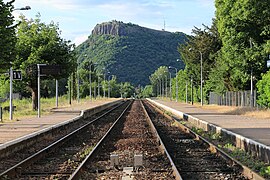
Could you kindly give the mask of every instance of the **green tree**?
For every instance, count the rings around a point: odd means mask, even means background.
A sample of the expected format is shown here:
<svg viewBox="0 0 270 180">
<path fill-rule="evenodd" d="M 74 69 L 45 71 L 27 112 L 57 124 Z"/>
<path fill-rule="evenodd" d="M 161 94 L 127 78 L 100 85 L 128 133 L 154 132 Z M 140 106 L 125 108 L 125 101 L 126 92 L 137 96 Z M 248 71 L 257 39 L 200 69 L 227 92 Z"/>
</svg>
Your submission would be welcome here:
<svg viewBox="0 0 270 180">
<path fill-rule="evenodd" d="M 0 0 L 0 42 L 1 46 L 0 51 L 0 71 L 7 70 L 10 65 L 10 61 L 11 62 L 14 60 L 15 56 L 15 48 L 16 40 L 15 31 L 16 25 L 13 25 L 14 21 L 13 17 L 11 13 L 12 12 L 14 8 L 13 4 L 15 0 L 9 1 L 11 2 L 4 3 L 3 0 Z"/>
<path fill-rule="evenodd" d="M 217 20 L 213 19 L 211 28 L 204 25 L 203 29 L 195 27 L 192 31 L 194 35 L 189 37 L 187 42 L 179 46 L 178 50 L 185 64 L 185 71 L 178 73 L 179 78 L 178 83 L 180 87 L 179 89 L 179 93 L 180 100 L 185 100 L 186 96 L 184 84 L 185 85 L 187 81 L 189 86 L 191 79 L 193 80 L 194 89 L 193 93 L 197 95 L 193 97 L 194 101 L 201 98 L 196 96 L 201 94 L 194 93 L 200 91 L 201 71 L 201 56 L 202 58 L 202 66 L 203 72 L 202 72 L 204 84 L 203 85 L 203 94 L 206 94 L 202 97 L 207 98 L 208 91 L 216 91 L 218 87 L 223 87 L 224 82 L 221 78 L 223 74 L 219 75 L 217 80 L 216 76 L 212 74 L 217 75 L 220 71 L 221 63 L 218 62 L 218 58 L 219 52 L 222 46 L 221 40 L 217 28 Z M 188 97 L 192 93 L 190 92 L 190 86 L 188 89 Z M 190 99 L 190 97 L 187 98 Z"/>
<path fill-rule="evenodd" d="M 262 75 L 262 79 L 258 81 L 257 86 L 259 95 L 258 98 L 257 103 L 266 107 L 269 107 L 270 105 L 270 72 L 269 70 L 266 74 Z"/>
<path fill-rule="evenodd" d="M 141 94 L 143 95 L 140 95 L 144 98 L 148 98 L 153 96 L 154 95 L 153 92 L 153 86 L 152 85 L 148 85 L 144 87 L 142 93 Z"/>
<path fill-rule="evenodd" d="M 134 87 L 128 82 L 124 82 L 126 83 L 120 83 L 119 88 L 119 90 L 121 98 L 127 98 L 133 96 L 134 91 Z"/>
<path fill-rule="evenodd" d="M 16 49 L 18 53 L 17 57 L 14 63 L 14 68 L 21 69 L 24 71 L 22 73 L 24 78 L 21 84 L 21 88 L 27 87 L 31 91 L 32 95 L 33 109 L 36 110 L 37 108 L 37 72 L 36 70 L 37 64 L 60 65 L 62 69 L 60 76 L 51 77 L 53 76 L 48 76 L 49 79 L 65 77 L 66 78 L 74 71 L 76 67 L 76 63 L 74 60 L 74 55 L 72 52 L 73 45 L 68 41 L 65 40 L 60 37 L 60 33 L 58 25 L 53 22 L 46 24 L 41 21 L 39 13 L 35 19 L 28 20 L 23 16 L 20 17 L 20 24 L 18 27 L 17 35 L 18 39 L 16 46 Z"/>
<path fill-rule="evenodd" d="M 160 90 L 164 89 L 166 87 L 165 83 L 166 85 L 166 78 L 167 80 L 167 84 L 168 82 L 168 67 L 164 66 L 161 66 L 152 74 L 151 75 L 149 78 L 153 89 L 153 92 L 157 97 L 159 93 L 160 95 Z"/>
<path fill-rule="evenodd" d="M 270 38 L 270 0 L 261 1 L 251 0 L 240 0 L 236 1 L 232 0 L 215 0 L 216 11 L 217 25 L 223 45 L 220 55 L 220 60 L 222 60 L 222 64 L 225 64 L 224 68 L 226 75 L 224 76 L 227 81 L 226 87 L 230 90 L 244 90 L 250 88 L 250 84 L 251 70 L 256 79 L 260 79 L 260 74 L 265 71 L 265 60 L 270 50 L 265 49 L 265 44 Z"/>
</svg>

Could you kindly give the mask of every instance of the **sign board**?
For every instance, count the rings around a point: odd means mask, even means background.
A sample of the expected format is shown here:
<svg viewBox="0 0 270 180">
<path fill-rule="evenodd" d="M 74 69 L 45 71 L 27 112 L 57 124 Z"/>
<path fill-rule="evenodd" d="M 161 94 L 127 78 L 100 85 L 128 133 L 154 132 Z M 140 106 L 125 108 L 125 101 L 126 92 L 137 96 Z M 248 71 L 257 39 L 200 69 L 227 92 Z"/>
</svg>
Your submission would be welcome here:
<svg viewBox="0 0 270 180">
<path fill-rule="evenodd" d="M 270 67 L 270 60 L 267 60 L 267 67 Z"/>
<path fill-rule="evenodd" d="M 41 66 L 40 67 L 40 75 L 44 76 L 45 75 L 60 75 L 61 73 L 61 66 L 59 65 L 43 65 Z"/>
<path fill-rule="evenodd" d="M 20 70 L 13 70 L 13 80 L 22 80 L 22 75 Z"/>
</svg>

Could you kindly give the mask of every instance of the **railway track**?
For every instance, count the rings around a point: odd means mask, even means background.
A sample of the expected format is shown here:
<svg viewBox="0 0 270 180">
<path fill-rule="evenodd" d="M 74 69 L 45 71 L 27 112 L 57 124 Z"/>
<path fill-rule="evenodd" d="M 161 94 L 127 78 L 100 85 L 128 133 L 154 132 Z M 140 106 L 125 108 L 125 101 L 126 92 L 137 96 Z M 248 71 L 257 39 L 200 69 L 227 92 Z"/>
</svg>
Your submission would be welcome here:
<svg viewBox="0 0 270 180">
<path fill-rule="evenodd" d="M 165 144 L 166 147 L 171 155 L 174 162 L 181 175 L 182 179 L 245 179 L 249 179 L 242 174 L 243 168 L 238 164 L 227 157 L 221 155 L 215 152 L 216 150 L 210 145 L 203 141 L 198 139 L 198 136 L 191 133 L 186 127 L 184 132 L 174 125 L 175 121 L 170 118 L 163 116 L 165 115 L 161 111 L 149 104 L 149 102 L 144 101 L 145 106 L 147 111 L 159 133 L 161 138 Z"/>
<path fill-rule="evenodd" d="M 80 124 L 80 128 L 76 125 L 73 129 L 75 129 L 63 137 L 55 141 L 48 143 L 46 142 L 47 145 L 40 150 L 40 146 L 33 146 L 32 149 L 38 148 L 39 150 L 37 153 L 36 150 L 29 149 L 33 154 L 29 156 L 30 153 L 26 153 L 27 155 L 24 159 L 20 156 L 17 160 L 18 152 L 13 158 L 11 154 L 9 157 L 12 161 L 12 166 L 6 170 L 1 172 L 0 179 L 40 179 L 45 178 L 50 179 L 58 179 L 65 178 L 69 177 L 72 172 L 72 169 L 76 169 L 76 166 L 82 161 L 84 157 L 94 146 L 104 134 L 110 126 L 117 118 L 127 107 L 131 102 L 128 101 L 108 111 L 109 112 L 104 113 L 95 119 L 87 122 L 87 123 Z M 5 164 L 9 164 L 10 162 L 1 161 Z M 23 158 L 25 155 L 23 153 Z"/>
<path fill-rule="evenodd" d="M 11 168 L 20 162 L 34 154 L 46 147 L 55 142 L 69 133 L 84 125 L 89 123 L 91 121 L 99 117 L 105 116 L 108 112 L 109 113 L 122 104 L 123 102 L 119 103 L 112 106 L 94 114 L 91 117 L 83 119 L 75 120 L 71 122 L 50 130 L 24 141 L 17 144 L 12 145 L 12 147 L 1 150 L 0 151 L 0 164 L 5 164 L 4 166 L 0 166 L 0 175 L 4 172 L 10 168 Z"/>
<path fill-rule="evenodd" d="M 177 179 L 175 180 L 188 179 L 249 179 L 243 173 L 243 167 L 230 159 L 216 152 L 215 148 L 199 139 L 197 135 L 191 132 L 184 127 L 183 130 L 175 126 L 175 121 L 154 107 L 146 101 L 141 102 L 136 100 L 132 103 L 127 102 L 109 113 L 89 122 L 73 132 L 57 141 L 14 166 L 0 175 L 0 179 L 101 179 L 113 179 L 126 180 L 149 179 L 153 180 L 162 179 L 166 180 Z"/>
<path fill-rule="evenodd" d="M 130 110 L 130 111 L 121 118 L 119 120 L 108 134 L 100 143 L 98 147 L 87 157 L 85 161 L 69 179 L 115 179 L 119 180 L 130 179 L 137 179 L 166 180 L 179 179 L 180 177 L 171 163 L 169 158 L 166 155 L 159 139 L 150 122 L 140 101 L 135 101 Z M 117 159 L 115 164 L 114 162 L 115 158 Z"/>
</svg>

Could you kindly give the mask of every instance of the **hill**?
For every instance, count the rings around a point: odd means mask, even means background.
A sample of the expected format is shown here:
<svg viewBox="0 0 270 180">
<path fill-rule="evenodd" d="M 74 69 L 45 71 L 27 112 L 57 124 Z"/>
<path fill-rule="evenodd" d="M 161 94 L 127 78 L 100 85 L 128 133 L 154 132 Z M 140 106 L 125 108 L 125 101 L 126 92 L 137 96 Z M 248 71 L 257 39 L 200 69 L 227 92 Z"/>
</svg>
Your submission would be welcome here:
<svg viewBox="0 0 270 180">
<path fill-rule="evenodd" d="M 84 61 L 91 61 L 97 63 L 98 69 L 100 70 L 105 66 L 112 74 L 117 76 L 118 81 L 124 82 L 128 81 L 135 85 L 143 85 L 149 84 L 149 77 L 159 66 L 173 66 L 183 69 L 185 65 L 176 61 L 180 56 L 177 50 L 178 45 L 186 40 L 186 34 L 179 32 L 174 33 L 155 30 L 143 27 L 130 23 L 126 23 L 115 21 L 111 21 L 96 25 L 88 39 L 76 48 L 80 55 L 79 60 L 80 64 Z"/>
</svg>

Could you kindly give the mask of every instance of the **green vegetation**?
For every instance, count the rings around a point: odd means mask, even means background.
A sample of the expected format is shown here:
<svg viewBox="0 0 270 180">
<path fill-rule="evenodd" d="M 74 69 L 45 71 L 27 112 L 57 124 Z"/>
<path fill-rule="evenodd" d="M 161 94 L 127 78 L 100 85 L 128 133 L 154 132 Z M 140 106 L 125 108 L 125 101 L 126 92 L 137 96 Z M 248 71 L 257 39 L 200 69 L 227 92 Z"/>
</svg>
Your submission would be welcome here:
<svg viewBox="0 0 270 180">
<path fill-rule="evenodd" d="M 96 26 L 92 33 L 86 41 L 76 48 L 76 51 L 80 53 L 79 62 L 82 63 L 86 61 L 97 63 L 96 70 L 102 73 L 102 68 L 105 67 L 113 74 L 117 76 L 119 81 L 123 82 L 127 81 L 136 86 L 140 85 L 145 86 L 149 81 L 148 77 L 160 66 L 164 65 L 168 66 L 171 65 L 184 68 L 183 64 L 180 64 L 175 60 L 180 58 L 177 49 L 178 44 L 184 43 L 186 36 L 182 33 L 172 33 L 163 31 L 159 31 L 141 27 L 130 23 L 126 24 L 114 21 L 113 22 L 105 23 Z M 87 58 L 84 56 L 87 55 Z"/>
<path fill-rule="evenodd" d="M 220 0 L 215 0 L 216 12 L 216 17 L 214 18 L 210 27 L 205 26 L 201 29 L 196 27 L 193 30 L 193 36 L 188 36 L 188 40 L 185 44 L 180 44 L 178 50 L 185 65 L 185 69 L 178 72 L 178 79 L 177 83 L 179 88 L 178 93 L 179 100 L 186 101 L 186 85 L 187 89 L 188 100 L 191 100 L 191 92 L 193 89 L 193 101 L 201 101 L 200 88 L 201 79 L 200 75 L 201 71 L 201 60 L 202 58 L 203 94 L 204 102 L 208 101 L 209 92 L 213 92 L 221 94 L 227 91 L 243 91 L 251 89 L 251 77 L 257 89 L 257 103 L 268 108 L 270 104 L 270 95 L 268 86 L 269 82 L 269 72 L 265 74 L 267 70 L 266 62 L 269 58 L 270 50 L 270 10 L 269 1 L 258 2 L 246 0 L 235 1 L 231 0 L 226 1 Z M 176 77 L 172 81 L 172 93 L 174 99 L 176 88 L 175 89 Z M 155 85 L 152 83 L 153 89 Z"/>
<path fill-rule="evenodd" d="M 24 98 L 20 100 L 17 99 L 13 100 L 13 105 L 17 107 L 16 108 L 14 112 L 14 117 L 16 117 L 18 119 L 22 118 L 20 117 L 34 116 L 38 113 L 32 110 L 32 102 L 31 98 Z M 51 109 L 55 107 L 56 98 L 41 98 L 42 110 L 42 114 L 44 114 L 49 113 Z M 59 99 L 59 107 L 64 106 L 69 106 L 68 96 L 60 96 Z M 3 115 L 3 119 L 6 120 L 7 120 L 9 116 L 9 112 L 8 111 L 4 111 Z M 0 103 L 0 106 L 4 108 L 5 107 L 9 107 L 9 101 L 5 101 L 7 102 Z M 84 101 L 86 100 L 81 100 Z"/>
<path fill-rule="evenodd" d="M 228 143 L 223 146 L 220 147 L 232 157 L 236 159 L 245 165 L 250 168 L 254 171 L 259 173 L 259 174 L 265 178 L 269 178 L 270 176 L 270 168 L 269 164 L 260 161 L 244 151 L 245 150 L 236 147 L 230 143 Z"/>
<path fill-rule="evenodd" d="M 3 0 L 0 0 L 0 23 L 1 21 L 0 28 L 0 42 L 1 46 L 0 55 L 0 72 L 6 72 L 6 71 L 10 65 L 10 60 L 15 58 L 15 46 L 16 42 L 15 29 L 17 25 L 14 25 L 14 21 L 13 17 L 11 13 L 12 12 L 14 8 L 12 4 L 13 4 L 15 0 L 9 1 L 11 2 L 4 3 Z"/>
<path fill-rule="evenodd" d="M 49 24 L 42 23 L 40 19 L 39 13 L 34 20 L 29 20 L 22 16 L 20 18 L 20 23 L 17 30 L 17 43 L 16 45 L 17 57 L 13 63 L 13 69 L 22 69 L 23 81 L 17 83 L 17 88 L 24 89 L 28 88 L 32 92 L 33 105 L 33 109 L 37 109 L 37 64 L 57 65 L 61 65 L 62 70 L 60 74 L 55 76 L 49 76 L 50 79 L 60 79 L 68 76 L 75 70 L 76 66 L 76 61 L 74 61 L 74 55 L 71 51 L 73 46 L 69 41 L 63 40 L 60 36 L 58 25 L 52 22 Z"/>
<path fill-rule="evenodd" d="M 234 145 L 229 140 L 224 138 L 220 133 L 216 133 L 208 131 L 204 131 L 203 129 L 192 126 L 191 129 L 194 132 L 205 138 L 211 142 L 213 143 L 232 157 L 240 162 L 244 165 L 250 168 L 254 171 L 259 173 L 262 177 L 269 178 L 270 176 L 270 167 L 268 163 L 265 163 L 256 158 L 243 150 L 243 149 L 238 148 Z"/>
</svg>

